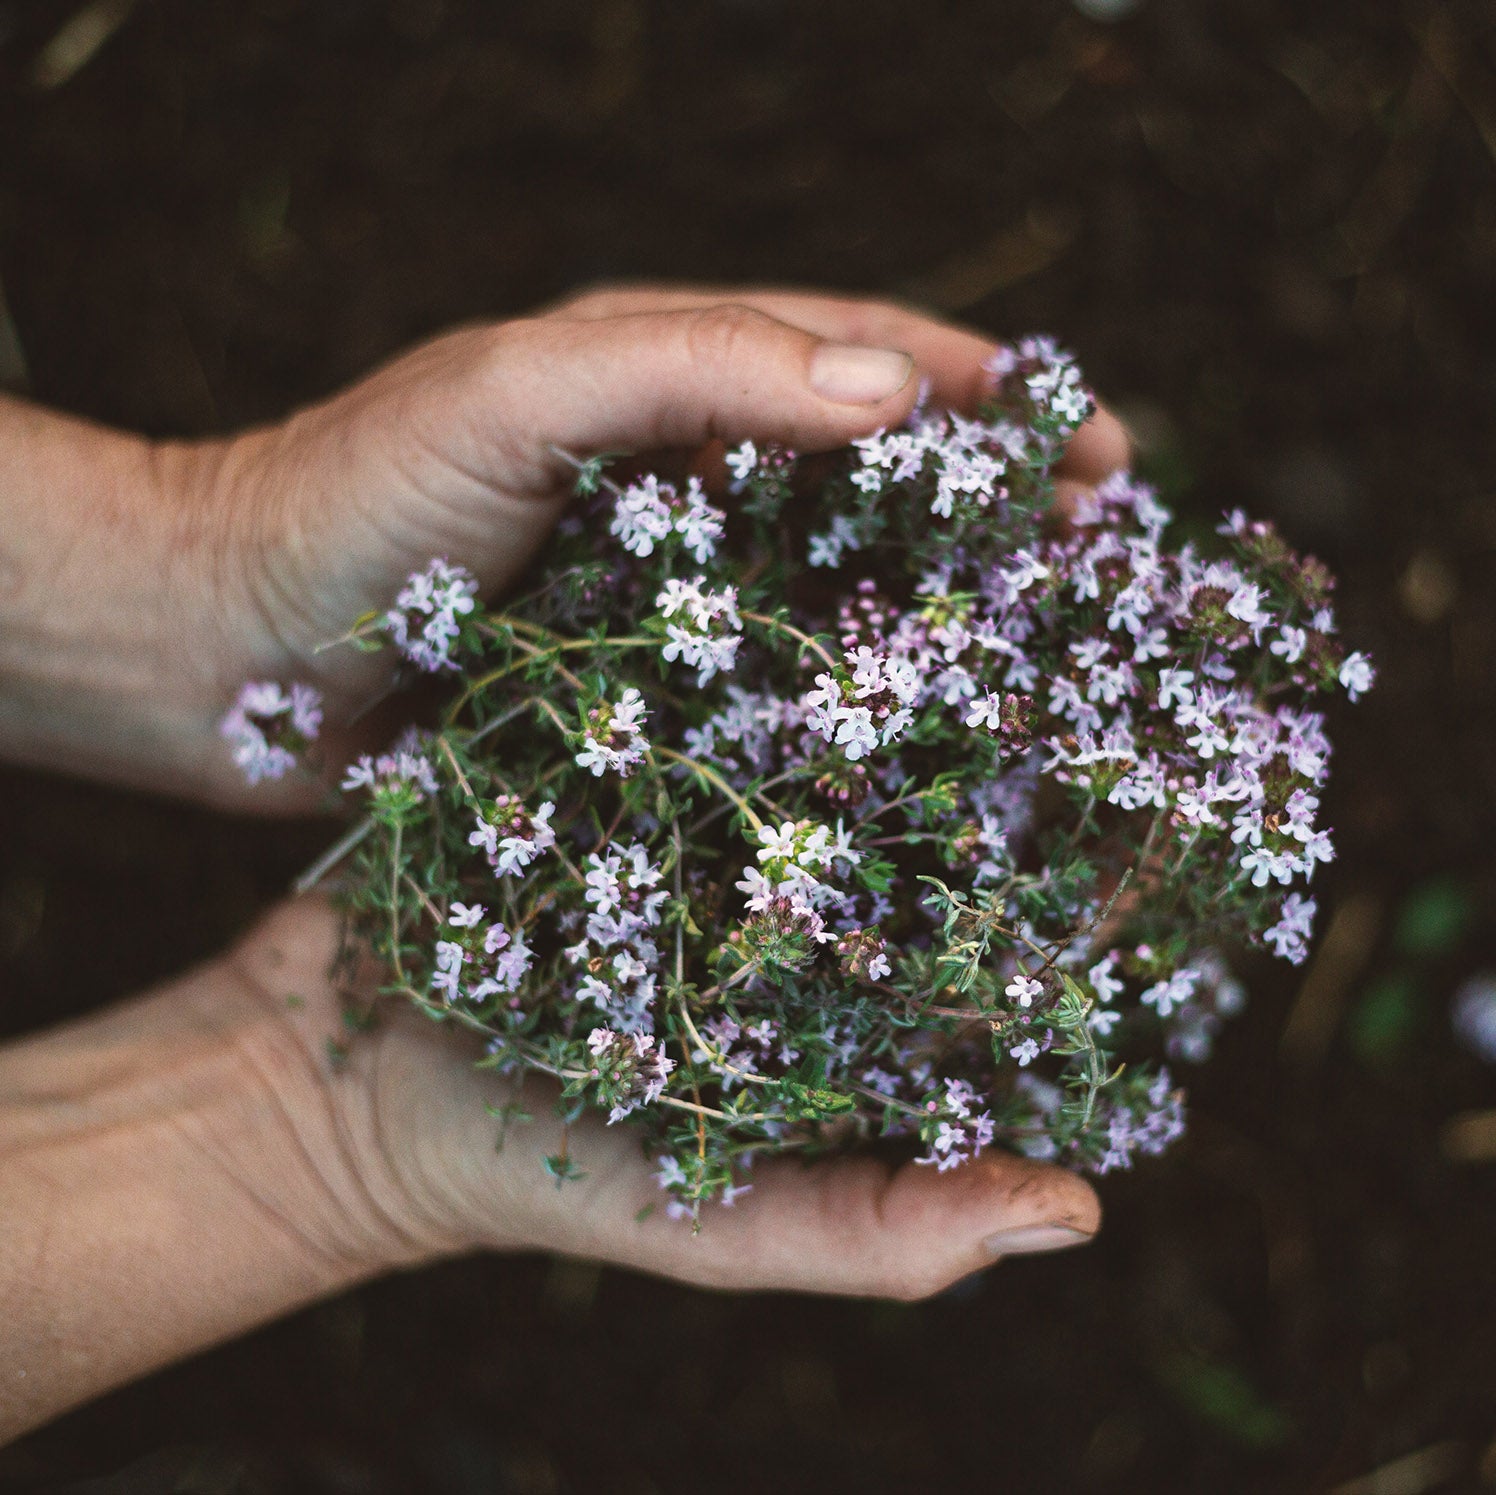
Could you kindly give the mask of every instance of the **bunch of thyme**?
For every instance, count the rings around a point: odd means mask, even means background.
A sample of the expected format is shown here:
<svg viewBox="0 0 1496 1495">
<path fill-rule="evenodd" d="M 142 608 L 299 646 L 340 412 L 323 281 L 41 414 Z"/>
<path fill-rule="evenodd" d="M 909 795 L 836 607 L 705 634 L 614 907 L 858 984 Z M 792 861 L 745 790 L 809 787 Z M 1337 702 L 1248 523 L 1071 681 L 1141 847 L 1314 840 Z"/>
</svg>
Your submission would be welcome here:
<svg viewBox="0 0 1496 1495">
<path fill-rule="evenodd" d="M 1302 961 L 1316 906 L 1305 887 L 1333 850 L 1317 816 L 1330 752 L 1315 698 L 1370 686 L 1370 663 L 1338 640 L 1325 568 L 1292 552 L 1271 526 L 1229 514 L 1216 558 L 1162 540 L 1170 516 L 1147 487 L 1120 473 L 1063 515 L 1054 505 L 1054 462 L 1093 407 L 1073 363 L 1044 338 L 1002 349 L 991 365 L 993 398 L 976 421 L 921 407 L 907 424 L 825 457 L 740 445 L 715 489 L 697 475 L 633 475 L 617 461 L 577 460 L 579 500 L 529 593 L 489 612 L 463 569 L 437 560 L 348 636 L 358 647 L 389 647 L 451 686 L 439 723 L 347 768 L 343 787 L 363 818 L 339 847 L 351 927 L 389 969 L 387 993 L 486 1037 L 485 1066 L 555 1077 L 563 1116 L 591 1107 L 639 1129 L 677 1214 L 738 1193 L 756 1155 L 903 1137 L 944 1170 L 996 1144 L 1106 1172 L 1165 1146 L 1182 1130 L 1182 1095 L 1148 1053 L 1198 1060 L 1242 994 L 1219 951 L 1243 940 Z M 311 747 L 320 720 L 307 687 L 249 686 L 224 726 L 251 778 L 279 773 Z"/>
</svg>

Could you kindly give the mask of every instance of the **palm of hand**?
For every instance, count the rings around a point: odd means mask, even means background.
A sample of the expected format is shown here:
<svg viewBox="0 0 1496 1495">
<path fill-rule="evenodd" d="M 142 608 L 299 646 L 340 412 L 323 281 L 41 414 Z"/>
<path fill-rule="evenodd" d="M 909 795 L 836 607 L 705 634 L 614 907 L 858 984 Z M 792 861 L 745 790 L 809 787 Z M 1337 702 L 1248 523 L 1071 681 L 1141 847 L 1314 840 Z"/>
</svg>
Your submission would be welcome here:
<svg viewBox="0 0 1496 1495">
<path fill-rule="evenodd" d="M 554 1087 L 533 1079 L 518 1087 L 472 1065 L 477 1052 L 455 1033 L 401 1006 L 379 1011 L 376 1026 L 350 1041 L 344 1063 L 328 1067 L 327 1039 L 342 1032 L 341 1005 L 370 1001 L 369 987 L 340 993 L 328 976 L 340 943 L 338 917 L 320 898 L 283 905 L 230 958 L 315 1083 L 315 1102 L 299 1105 L 305 1155 L 314 1158 L 329 1204 L 314 1215 L 328 1221 L 326 1249 L 339 1249 L 352 1219 L 386 1265 L 479 1248 L 541 1249 L 612 1262 L 718 1288 L 800 1290 L 902 1298 L 923 1297 L 1005 1255 L 1080 1243 L 1097 1229 L 1100 1208 L 1089 1185 L 1063 1170 L 996 1153 L 943 1175 L 911 1163 L 895 1170 L 873 1157 L 850 1157 L 808 1164 L 788 1157 L 759 1164 L 750 1189 L 730 1207 L 709 1206 L 699 1232 L 665 1214 L 662 1194 L 633 1131 L 589 1113 L 565 1130 L 553 1111 Z M 543 1158 L 564 1151 L 585 1177 L 557 1187 L 543 1166 Z M 517 1103 L 531 1119 L 511 1121 L 497 1150 L 495 1111 Z"/>
</svg>

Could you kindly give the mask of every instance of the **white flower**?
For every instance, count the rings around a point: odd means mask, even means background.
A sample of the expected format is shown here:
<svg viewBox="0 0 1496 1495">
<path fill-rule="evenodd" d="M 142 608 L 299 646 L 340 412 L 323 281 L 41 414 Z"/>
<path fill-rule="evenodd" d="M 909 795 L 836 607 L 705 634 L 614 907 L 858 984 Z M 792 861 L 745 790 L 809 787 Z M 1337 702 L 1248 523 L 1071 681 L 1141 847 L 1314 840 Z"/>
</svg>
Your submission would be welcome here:
<svg viewBox="0 0 1496 1495">
<path fill-rule="evenodd" d="M 1285 663 L 1291 665 L 1295 664 L 1302 658 L 1307 642 L 1307 634 L 1305 630 L 1285 625 L 1280 631 L 1280 638 L 1269 645 L 1270 652 L 1283 658 Z"/>
<path fill-rule="evenodd" d="M 1158 707 L 1166 711 L 1174 701 L 1184 707 L 1193 704 L 1194 696 L 1191 686 L 1195 676 L 1193 671 L 1167 668 L 1159 672 Z"/>
<path fill-rule="evenodd" d="M 995 732 L 1000 728 L 1002 700 L 1001 695 L 988 689 L 982 698 L 974 702 L 971 709 L 965 718 L 965 725 L 969 727 L 985 727 Z"/>
<path fill-rule="evenodd" d="M 1188 1001 L 1200 979 L 1200 972 L 1192 967 L 1184 966 L 1175 971 L 1171 976 L 1152 985 L 1142 993 L 1139 999 L 1142 1005 L 1153 1006 L 1161 1019 L 1167 1019 L 1176 1007 Z"/>
<path fill-rule="evenodd" d="M 1364 653 L 1356 652 L 1347 656 L 1340 669 L 1338 676 L 1339 682 L 1345 689 L 1352 702 L 1359 700 L 1361 694 L 1371 689 L 1375 676 L 1370 660 Z"/>
<path fill-rule="evenodd" d="M 758 454 L 754 443 L 750 440 L 745 440 L 740 446 L 727 452 L 725 458 L 726 464 L 735 482 L 742 483 L 753 473 L 758 461 Z"/>
<path fill-rule="evenodd" d="M 781 859 L 791 859 L 795 856 L 796 844 L 799 829 L 796 823 L 785 821 L 778 828 L 766 824 L 758 830 L 758 838 L 762 848 L 756 857 L 761 863 Z"/>
<path fill-rule="evenodd" d="M 1005 994 L 1015 999 L 1019 1007 L 1027 1009 L 1031 1006 L 1034 999 L 1042 994 L 1043 988 L 1040 982 L 1021 972 L 1014 977 L 1005 989 Z"/>
<path fill-rule="evenodd" d="M 1087 976 L 1101 1003 L 1109 1003 L 1124 990 L 1124 982 L 1115 975 L 1117 956 L 1115 952 L 1111 952 L 1104 959 L 1089 970 Z"/>
</svg>

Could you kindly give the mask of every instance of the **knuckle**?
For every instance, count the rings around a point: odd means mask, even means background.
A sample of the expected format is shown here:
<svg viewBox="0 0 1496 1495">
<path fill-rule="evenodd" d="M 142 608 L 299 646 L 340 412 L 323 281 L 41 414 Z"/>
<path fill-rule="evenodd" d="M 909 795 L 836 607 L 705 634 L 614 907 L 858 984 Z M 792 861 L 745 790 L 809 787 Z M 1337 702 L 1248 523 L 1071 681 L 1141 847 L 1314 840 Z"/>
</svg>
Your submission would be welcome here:
<svg viewBox="0 0 1496 1495">
<path fill-rule="evenodd" d="M 688 313 L 685 325 L 685 342 L 690 362 L 715 370 L 732 365 L 756 342 L 762 338 L 772 319 L 746 306 L 731 303 L 704 308 Z"/>
<path fill-rule="evenodd" d="M 930 1264 L 902 1263 L 895 1266 L 882 1283 L 880 1295 L 899 1302 L 914 1303 L 925 1301 L 936 1296 L 947 1288 L 958 1274 Z"/>
<path fill-rule="evenodd" d="M 505 364 L 517 350 L 528 348 L 548 333 L 544 323 L 538 317 L 526 316 L 493 323 L 481 329 L 477 349 L 479 362 L 486 367 Z"/>
<path fill-rule="evenodd" d="M 590 318 L 609 316 L 625 308 L 633 299 L 639 288 L 636 284 L 623 280 L 601 280 L 581 286 L 554 304 L 551 310 L 553 315 Z"/>
<path fill-rule="evenodd" d="M 910 319 L 908 310 L 889 300 L 873 300 L 850 303 L 854 320 L 853 337 L 859 340 L 879 343 L 897 340 L 897 331 Z"/>
</svg>

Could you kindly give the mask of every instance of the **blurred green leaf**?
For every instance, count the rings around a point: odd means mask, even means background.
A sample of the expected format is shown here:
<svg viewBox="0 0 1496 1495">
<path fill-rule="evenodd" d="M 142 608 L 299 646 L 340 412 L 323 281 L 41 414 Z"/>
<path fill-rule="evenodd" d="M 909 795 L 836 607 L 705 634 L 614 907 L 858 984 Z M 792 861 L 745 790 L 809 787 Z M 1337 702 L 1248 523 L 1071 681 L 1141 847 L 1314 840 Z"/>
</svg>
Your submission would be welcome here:
<svg viewBox="0 0 1496 1495">
<path fill-rule="evenodd" d="M 1473 910 L 1473 902 L 1465 885 L 1455 878 L 1443 877 L 1425 882 L 1413 890 L 1399 910 L 1394 935 L 1394 947 L 1397 953 L 1408 956 L 1434 957 L 1448 953 L 1457 947 L 1468 928 Z"/>
<path fill-rule="evenodd" d="M 1242 1372 L 1228 1365 L 1204 1361 L 1192 1356 L 1177 1355 L 1167 1358 L 1156 1369 L 1160 1381 L 1182 1407 L 1241 1447 L 1264 1452 L 1280 1448 L 1290 1437 L 1293 1426 L 1285 1413 L 1265 1398 Z"/>
<path fill-rule="evenodd" d="M 1377 1069 L 1389 1067 L 1405 1054 L 1414 1039 L 1421 1022 L 1422 993 L 1417 979 L 1407 971 L 1394 971 L 1374 981 L 1364 992 L 1352 1013 L 1349 1025 L 1349 1037 L 1353 1053 L 1365 1067 Z"/>
</svg>

